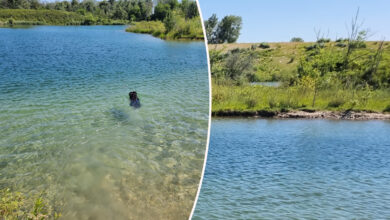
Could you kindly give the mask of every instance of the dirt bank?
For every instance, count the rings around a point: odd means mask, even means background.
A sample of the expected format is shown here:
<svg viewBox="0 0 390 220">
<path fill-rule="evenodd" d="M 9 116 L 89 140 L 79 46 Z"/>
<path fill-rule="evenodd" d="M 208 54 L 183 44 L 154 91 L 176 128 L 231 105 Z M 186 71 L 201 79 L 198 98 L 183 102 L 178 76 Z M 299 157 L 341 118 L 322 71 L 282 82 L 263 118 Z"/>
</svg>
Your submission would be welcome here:
<svg viewBox="0 0 390 220">
<path fill-rule="evenodd" d="M 275 118 L 293 118 L 300 119 L 298 118 L 305 119 L 330 119 L 353 120 L 390 120 L 390 113 L 384 113 L 364 111 L 348 111 L 340 112 L 326 111 L 298 110 L 283 112 L 272 111 L 262 110 L 257 111 L 223 111 L 213 112 L 212 116 L 223 117 L 252 117 Z"/>
</svg>

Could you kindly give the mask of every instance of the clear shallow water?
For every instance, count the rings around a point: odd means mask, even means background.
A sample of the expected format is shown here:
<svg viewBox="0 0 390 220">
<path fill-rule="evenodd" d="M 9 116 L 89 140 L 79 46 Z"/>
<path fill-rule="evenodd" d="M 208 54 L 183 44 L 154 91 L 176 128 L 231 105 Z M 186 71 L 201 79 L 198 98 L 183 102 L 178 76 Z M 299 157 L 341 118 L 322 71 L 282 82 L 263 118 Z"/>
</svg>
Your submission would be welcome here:
<svg viewBox="0 0 390 220">
<path fill-rule="evenodd" d="M 247 119 L 216 119 L 212 121 L 210 143 L 207 163 L 201 191 L 193 219 L 385 219 L 390 218 L 390 121 L 338 121 L 316 120 L 279 120 Z"/>
<path fill-rule="evenodd" d="M 0 29 L 0 188 L 6 187 L 29 194 L 44 192 L 54 208 L 62 213 L 63 217 L 69 219 L 183 219 L 188 217 L 196 194 L 204 159 L 208 120 L 208 77 L 205 47 L 203 42 L 168 42 L 147 35 L 126 33 L 123 26 L 73 26 L 67 27 L 42 26 L 29 29 Z M 129 107 L 128 94 L 129 90 L 137 90 L 142 104 L 141 108 L 136 110 Z"/>
</svg>

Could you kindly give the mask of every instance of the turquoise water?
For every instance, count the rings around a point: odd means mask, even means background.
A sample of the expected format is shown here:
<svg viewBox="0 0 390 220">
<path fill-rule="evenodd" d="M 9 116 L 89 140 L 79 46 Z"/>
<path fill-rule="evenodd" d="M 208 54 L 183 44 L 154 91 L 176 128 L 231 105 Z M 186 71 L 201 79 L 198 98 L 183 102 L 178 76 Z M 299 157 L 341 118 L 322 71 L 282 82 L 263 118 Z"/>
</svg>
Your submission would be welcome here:
<svg viewBox="0 0 390 220">
<path fill-rule="evenodd" d="M 53 208 L 61 212 L 65 219 L 183 219 L 189 216 L 197 189 L 203 164 L 208 126 L 208 76 L 205 46 L 203 42 L 168 42 L 147 35 L 126 33 L 123 26 L 72 26 L 66 27 L 41 26 L 28 29 L 0 29 L 0 186 L 31 195 L 43 192 Z M 128 93 L 131 89 L 138 92 L 142 105 L 140 109 L 129 108 Z"/>
<path fill-rule="evenodd" d="M 390 121 L 342 121 L 320 120 L 275 120 L 253 119 L 213 119 L 211 128 L 210 145 L 204 179 L 193 220 L 204 219 L 390 219 Z"/>
</svg>

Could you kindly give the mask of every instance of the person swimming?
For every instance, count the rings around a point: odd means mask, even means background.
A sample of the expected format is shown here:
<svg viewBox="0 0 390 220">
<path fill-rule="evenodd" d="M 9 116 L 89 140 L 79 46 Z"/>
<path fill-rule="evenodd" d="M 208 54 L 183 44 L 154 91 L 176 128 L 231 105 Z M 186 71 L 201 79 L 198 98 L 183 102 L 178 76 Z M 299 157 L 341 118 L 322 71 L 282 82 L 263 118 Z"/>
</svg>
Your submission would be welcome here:
<svg viewBox="0 0 390 220">
<path fill-rule="evenodd" d="M 133 91 L 129 93 L 130 105 L 131 106 L 135 108 L 137 108 L 141 107 L 140 101 L 137 95 L 137 92 L 135 91 Z"/>
</svg>

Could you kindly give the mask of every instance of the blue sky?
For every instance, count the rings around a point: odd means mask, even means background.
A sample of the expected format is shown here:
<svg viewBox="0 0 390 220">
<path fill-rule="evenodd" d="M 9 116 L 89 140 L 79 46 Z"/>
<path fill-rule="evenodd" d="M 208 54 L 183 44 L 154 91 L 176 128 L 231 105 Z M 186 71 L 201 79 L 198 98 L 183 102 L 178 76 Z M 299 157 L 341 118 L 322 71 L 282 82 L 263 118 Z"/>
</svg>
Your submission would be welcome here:
<svg viewBox="0 0 390 220">
<path fill-rule="evenodd" d="M 390 0 L 199 0 L 200 5 L 204 19 L 208 19 L 214 12 L 220 20 L 224 15 L 238 15 L 242 17 L 243 21 L 243 26 L 238 42 L 281 42 L 288 41 L 293 37 L 300 37 L 307 41 L 315 41 L 316 37 L 314 29 L 319 30 L 327 37 L 334 39 L 337 37 L 346 37 L 347 33 L 347 26 L 350 26 L 351 20 L 359 7 L 360 9 L 360 20 L 364 22 L 362 27 L 370 29 L 370 35 L 369 40 L 380 40 L 384 38 L 390 40 Z"/>
</svg>

